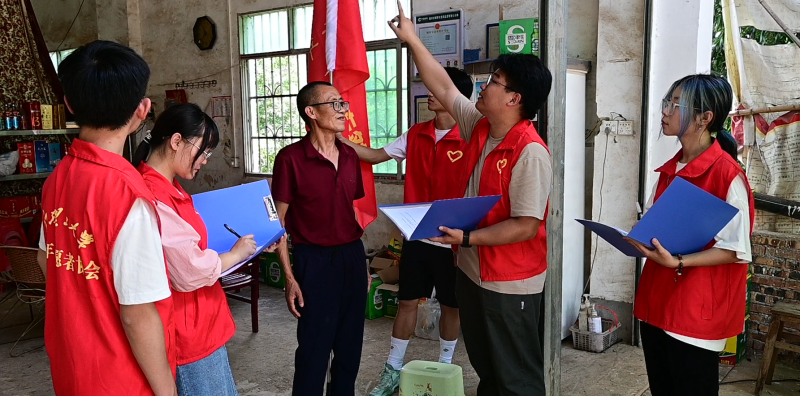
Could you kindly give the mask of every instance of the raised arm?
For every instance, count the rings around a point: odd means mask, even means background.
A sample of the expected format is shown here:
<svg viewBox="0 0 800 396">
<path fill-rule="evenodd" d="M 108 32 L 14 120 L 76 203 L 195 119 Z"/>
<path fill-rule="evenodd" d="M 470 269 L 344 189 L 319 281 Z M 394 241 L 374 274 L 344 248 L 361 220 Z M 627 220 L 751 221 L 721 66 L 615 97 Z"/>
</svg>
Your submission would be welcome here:
<svg viewBox="0 0 800 396">
<path fill-rule="evenodd" d="M 383 148 L 377 149 L 363 146 L 355 143 L 344 137 L 341 133 L 337 133 L 336 136 L 341 142 L 349 146 L 355 150 L 360 160 L 372 164 L 378 164 L 387 161 L 391 158 Z"/>
<path fill-rule="evenodd" d="M 455 99 L 461 94 L 439 62 L 433 56 L 424 45 L 416 34 L 414 24 L 409 18 L 405 16 L 402 6 L 398 0 L 399 15 L 388 22 L 390 27 L 395 33 L 400 40 L 406 42 L 413 55 L 414 62 L 425 85 L 428 89 L 440 102 L 448 113 L 453 114 L 453 107 Z"/>
</svg>

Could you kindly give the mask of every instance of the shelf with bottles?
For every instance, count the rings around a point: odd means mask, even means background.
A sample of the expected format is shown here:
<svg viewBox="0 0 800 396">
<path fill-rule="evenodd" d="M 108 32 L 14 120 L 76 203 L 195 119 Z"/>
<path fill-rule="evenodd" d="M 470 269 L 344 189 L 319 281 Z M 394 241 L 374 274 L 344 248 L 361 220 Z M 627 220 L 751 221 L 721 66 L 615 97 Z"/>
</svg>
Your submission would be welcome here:
<svg viewBox="0 0 800 396">
<path fill-rule="evenodd" d="M 0 137 L 9 136 L 34 136 L 57 135 L 70 135 L 79 133 L 79 128 L 71 128 L 69 129 L 50 129 L 28 130 L 0 130 Z"/>
<path fill-rule="evenodd" d="M 0 175 L 0 182 L 7 181 L 23 180 L 47 178 L 52 172 L 45 172 L 41 173 L 19 174 L 15 174 L 4 176 Z"/>
</svg>

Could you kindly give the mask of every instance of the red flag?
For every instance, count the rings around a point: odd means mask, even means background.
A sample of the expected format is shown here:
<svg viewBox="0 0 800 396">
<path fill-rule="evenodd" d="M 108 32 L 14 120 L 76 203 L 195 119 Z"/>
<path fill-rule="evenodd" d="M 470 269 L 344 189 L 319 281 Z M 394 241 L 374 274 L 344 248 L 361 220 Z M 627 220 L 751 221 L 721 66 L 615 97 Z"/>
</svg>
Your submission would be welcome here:
<svg viewBox="0 0 800 396">
<path fill-rule="evenodd" d="M 346 130 L 342 134 L 353 142 L 369 147 L 370 143 L 365 84 L 369 77 L 369 72 L 363 35 L 358 0 L 315 0 L 313 17 L 308 81 L 330 81 L 333 73 L 333 83 L 345 100 L 350 102 L 350 109 L 347 114 Z M 361 166 L 365 197 L 355 202 L 356 213 L 360 224 L 364 228 L 378 217 L 373 173 L 371 164 L 362 161 Z"/>
</svg>

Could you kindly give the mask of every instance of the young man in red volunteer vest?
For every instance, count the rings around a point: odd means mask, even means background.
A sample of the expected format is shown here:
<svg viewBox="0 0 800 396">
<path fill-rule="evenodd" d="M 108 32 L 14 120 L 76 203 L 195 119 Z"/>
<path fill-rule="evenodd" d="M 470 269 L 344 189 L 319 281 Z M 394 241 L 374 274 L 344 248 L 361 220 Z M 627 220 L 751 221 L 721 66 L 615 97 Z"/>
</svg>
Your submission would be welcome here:
<svg viewBox="0 0 800 396">
<path fill-rule="evenodd" d="M 399 388 L 399 376 L 407 346 L 416 326 L 418 299 L 430 297 L 434 288 L 442 309 L 440 321 L 440 362 L 451 363 L 458 336 L 459 315 L 455 292 L 456 269 L 451 246 L 425 240 L 404 242 L 400 270 L 399 308 L 393 326 L 389 356 L 379 383 L 369 395 L 374 396 L 389 396 Z M 436 114 L 434 119 L 414 125 L 410 130 L 383 148 L 375 149 L 353 143 L 339 135 L 340 140 L 354 148 L 362 161 L 376 164 L 392 159 L 399 161 L 407 160 L 404 199 L 405 203 L 431 202 L 435 200 L 463 197 L 462 187 L 467 177 L 464 155 L 467 142 L 461 138 L 455 120 L 433 96 L 428 94 L 428 109 Z M 467 74 L 457 68 L 447 67 L 445 71 L 460 93 L 471 98 L 474 83 Z"/>
<path fill-rule="evenodd" d="M 173 307 L 153 196 L 136 170 L 122 155 L 126 139 L 145 119 L 151 104 L 145 96 L 150 70 L 145 61 L 130 48 L 108 41 L 96 41 L 75 50 L 59 65 L 59 76 L 64 89 L 66 103 L 81 131 L 67 154 L 43 186 L 43 221 L 39 259 L 47 278 L 45 341 L 55 393 L 61 395 L 176 395 Z"/>
<path fill-rule="evenodd" d="M 456 293 L 460 310 L 464 341 L 471 363 L 480 378 L 477 395 L 544 395 L 543 360 L 539 320 L 547 263 L 547 246 L 545 225 L 552 175 L 550 153 L 530 122 L 549 93 L 552 79 L 549 71 L 537 57 L 532 55 L 503 55 L 494 62 L 494 71 L 474 104 L 458 92 L 442 68 L 416 35 L 413 22 L 404 15 L 401 7 L 400 14 L 388 23 L 399 38 L 407 43 L 425 85 L 457 121 L 462 137 L 469 142 L 465 154 L 470 177 L 461 190 L 464 196 L 502 195 L 501 199 L 474 232 L 440 227 L 447 236 L 431 239 L 437 242 L 458 245 Z"/>
</svg>

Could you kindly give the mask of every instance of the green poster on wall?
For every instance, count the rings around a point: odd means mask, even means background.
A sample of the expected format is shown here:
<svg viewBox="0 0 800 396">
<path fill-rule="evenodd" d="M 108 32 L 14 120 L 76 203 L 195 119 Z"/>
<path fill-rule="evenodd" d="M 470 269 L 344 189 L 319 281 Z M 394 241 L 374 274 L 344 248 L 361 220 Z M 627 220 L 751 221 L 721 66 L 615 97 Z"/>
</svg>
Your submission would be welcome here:
<svg viewBox="0 0 800 396">
<path fill-rule="evenodd" d="M 539 55 L 539 18 L 526 18 L 528 19 L 505 20 L 499 22 L 500 32 L 500 54 L 530 54 Z"/>
</svg>

